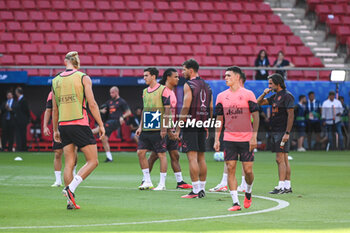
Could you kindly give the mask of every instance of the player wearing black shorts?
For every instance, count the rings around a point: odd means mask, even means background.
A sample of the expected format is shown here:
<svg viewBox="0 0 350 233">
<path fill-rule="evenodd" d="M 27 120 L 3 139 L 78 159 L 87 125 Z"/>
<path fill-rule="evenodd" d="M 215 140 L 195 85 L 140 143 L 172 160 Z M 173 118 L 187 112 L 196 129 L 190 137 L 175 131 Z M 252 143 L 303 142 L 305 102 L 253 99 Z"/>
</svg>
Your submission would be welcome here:
<svg viewBox="0 0 350 233">
<path fill-rule="evenodd" d="M 144 181 L 139 187 L 140 190 L 153 189 L 153 185 L 151 181 L 148 161 L 146 157 L 146 151 L 154 151 L 158 156 L 160 160 L 160 181 L 158 185 L 154 190 L 165 190 L 165 183 L 167 172 L 166 143 L 165 138 L 167 131 L 163 123 L 163 119 L 167 120 L 167 117 L 170 113 L 170 95 L 166 87 L 156 82 L 159 71 L 155 68 L 151 67 L 144 70 L 144 78 L 145 82 L 148 87 L 143 90 L 143 109 L 140 127 L 137 129 L 136 134 L 139 138 L 137 154 L 138 154 L 141 169 L 143 173 Z"/>
<path fill-rule="evenodd" d="M 265 89 L 262 95 L 258 99 L 259 105 L 272 105 L 272 115 L 270 121 L 271 126 L 272 148 L 272 152 L 276 152 L 276 161 L 278 166 L 279 184 L 269 193 L 274 194 L 291 193 L 292 191 L 290 178 L 291 174 L 291 170 L 288 158 L 288 154 L 290 147 L 289 135 L 293 126 L 294 116 L 294 97 L 286 88 L 283 77 L 279 74 L 275 73 L 268 77 L 269 88 Z M 272 91 L 277 93 L 268 98 L 263 98 Z"/>
<path fill-rule="evenodd" d="M 183 179 L 180 165 L 179 160 L 179 154 L 178 149 L 179 141 L 175 139 L 173 134 L 172 129 L 168 129 L 168 134 L 166 137 L 166 144 L 167 150 L 170 156 L 172 169 L 173 169 L 177 184 L 176 188 L 185 189 L 191 189 L 192 185 L 187 184 Z M 168 68 L 164 73 L 162 79 L 158 82 L 162 85 L 165 85 L 171 92 L 170 99 L 170 103 L 172 114 L 172 118 L 174 121 L 176 117 L 177 99 L 175 94 L 173 91 L 178 84 L 179 78 L 177 70 L 173 68 Z M 155 162 L 158 158 L 157 154 L 153 150 L 148 160 L 150 173 L 152 169 Z"/>
<path fill-rule="evenodd" d="M 106 154 L 106 158 L 105 162 L 112 162 L 113 158 L 110 150 L 110 146 L 108 140 L 113 131 L 114 131 L 121 127 L 124 123 L 126 118 L 132 114 L 129 107 L 127 103 L 124 99 L 119 96 L 119 90 L 117 86 L 113 86 L 110 90 L 111 99 L 106 102 L 103 106 L 106 106 L 99 111 L 103 114 L 107 114 L 107 119 L 104 125 L 106 131 L 106 135 L 102 140 L 103 147 Z M 98 133 L 98 127 L 92 130 L 95 135 Z"/>
<path fill-rule="evenodd" d="M 52 90 L 53 120 L 54 141 L 62 143 L 65 158 L 64 181 L 66 186 L 62 192 L 67 198 L 67 209 L 78 209 L 81 207 L 76 204 L 74 192 L 81 182 L 97 167 L 98 163 L 97 148 L 95 139 L 89 126 L 86 104 L 88 101 L 90 110 L 92 114 L 99 126 L 99 132 L 100 138 L 104 137 L 105 132 L 99 111 L 92 89 L 92 83 L 90 77 L 79 71 L 80 63 L 78 52 L 73 51 L 66 54 L 64 61 L 66 66 L 66 70 L 55 77 L 52 82 Z M 72 173 L 74 168 L 76 145 L 84 153 L 86 161 L 85 165 L 79 170 L 77 175 L 73 178 Z"/>
<path fill-rule="evenodd" d="M 55 156 L 54 157 L 54 168 L 55 180 L 54 184 L 51 185 L 51 187 L 59 187 L 62 185 L 61 176 L 62 160 L 63 148 L 62 143 L 59 143 L 53 140 L 52 141 L 53 143 L 52 148 L 54 152 Z M 52 135 L 52 129 L 50 130 L 48 126 L 52 113 L 52 92 L 50 92 L 47 99 L 46 105 L 46 109 L 44 114 L 43 127 L 43 132 L 45 136 L 49 136 Z M 73 176 L 75 176 L 76 172 L 77 156 L 77 152 L 76 155 L 75 164 L 73 172 Z"/>
<path fill-rule="evenodd" d="M 180 115 L 180 122 L 191 121 L 204 121 L 212 117 L 213 103 L 212 91 L 209 85 L 204 80 L 200 78 L 198 73 L 199 65 L 195 59 L 189 59 L 183 63 L 183 74 L 187 81 L 184 86 L 184 93 L 183 106 Z M 201 198 L 205 196 L 205 188 L 207 172 L 207 166 L 205 160 L 205 149 L 208 132 L 204 127 L 197 127 L 189 128 L 183 127 L 182 132 L 183 150 L 187 155 L 189 162 L 190 174 L 192 182 L 193 190 L 187 195 L 182 196 L 182 198 Z M 178 139 L 181 128 L 178 126 L 175 134 Z"/>
</svg>

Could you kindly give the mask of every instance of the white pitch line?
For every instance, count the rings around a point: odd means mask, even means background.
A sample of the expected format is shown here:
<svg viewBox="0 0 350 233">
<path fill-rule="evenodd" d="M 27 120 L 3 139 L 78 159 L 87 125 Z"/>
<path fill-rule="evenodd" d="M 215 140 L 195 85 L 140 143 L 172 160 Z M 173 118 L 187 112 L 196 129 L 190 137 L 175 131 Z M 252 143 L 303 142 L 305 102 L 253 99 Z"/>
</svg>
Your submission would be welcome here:
<svg viewBox="0 0 350 233">
<path fill-rule="evenodd" d="M 255 211 L 244 213 L 229 214 L 223 215 L 210 216 L 198 217 L 178 219 L 154 220 L 155 221 L 132 222 L 113 223 L 97 224 L 75 225 L 69 225 L 47 226 L 26 226 L 0 227 L 0 230 L 19 229 L 39 229 L 62 228 L 69 228 L 90 227 L 113 226 L 132 225 L 149 224 L 162 223 L 181 222 L 186 221 L 201 220 L 214 219 L 232 217 L 243 216 L 257 214 L 265 213 L 279 210 L 285 208 L 289 206 L 289 202 L 283 200 L 261 196 L 252 195 L 253 197 L 271 201 L 279 203 L 274 207 L 266 209 Z M 92 188 L 119 189 L 116 187 L 82 186 L 79 188 Z M 29 184 L 23 184 L 19 186 L 34 186 Z M 208 194 L 227 194 L 225 193 L 212 193 L 208 192 Z M 169 191 L 179 191 L 177 190 L 166 190 Z M 6 186 L 10 184 L 0 184 Z M 35 185 L 36 187 L 40 185 Z M 127 188 L 120 188 L 125 189 Z M 178 190 L 181 191 L 183 190 Z"/>
</svg>

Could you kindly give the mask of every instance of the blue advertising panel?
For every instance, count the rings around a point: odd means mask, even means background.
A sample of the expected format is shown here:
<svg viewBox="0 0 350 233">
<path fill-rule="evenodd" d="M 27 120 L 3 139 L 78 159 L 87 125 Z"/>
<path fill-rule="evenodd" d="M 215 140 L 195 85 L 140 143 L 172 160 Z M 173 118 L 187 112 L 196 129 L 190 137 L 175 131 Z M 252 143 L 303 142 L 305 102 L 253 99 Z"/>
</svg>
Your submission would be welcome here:
<svg viewBox="0 0 350 233">
<path fill-rule="evenodd" d="M 26 71 L 0 71 L 0 83 L 27 83 L 28 78 L 27 73 Z"/>
</svg>

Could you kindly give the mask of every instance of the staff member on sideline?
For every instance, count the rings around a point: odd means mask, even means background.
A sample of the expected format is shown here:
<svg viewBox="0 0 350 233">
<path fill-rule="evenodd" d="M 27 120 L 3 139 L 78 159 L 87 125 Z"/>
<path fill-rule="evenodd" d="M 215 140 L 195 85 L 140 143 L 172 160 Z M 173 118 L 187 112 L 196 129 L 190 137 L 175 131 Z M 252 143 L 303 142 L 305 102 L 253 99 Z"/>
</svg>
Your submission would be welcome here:
<svg viewBox="0 0 350 233">
<path fill-rule="evenodd" d="M 89 126 L 88 117 L 86 108 L 87 102 L 92 114 L 99 126 L 99 135 L 101 139 L 105 136 L 105 131 L 98 107 L 93 95 L 92 84 L 90 77 L 79 71 L 80 63 L 78 52 L 68 52 L 65 58 L 64 62 L 66 66 L 66 70 L 54 78 L 52 82 L 53 96 L 52 95 L 53 105 L 53 122 L 54 140 L 62 143 L 65 156 L 64 181 L 66 186 L 62 191 L 68 202 L 67 209 L 81 208 L 76 204 L 74 193 L 79 184 L 98 166 L 98 159 L 96 141 Z M 77 175 L 73 178 L 72 174 L 75 162 L 75 145 L 79 147 L 84 154 L 86 159 L 86 164 L 79 170 Z"/>
<path fill-rule="evenodd" d="M 294 117 L 294 97 L 286 88 L 283 77 L 279 74 L 275 73 L 268 77 L 268 82 L 269 86 L 265 89 L 263 93 L 257 100 L 259 105 L 272 105 L 271 127 L 272 143 L 272 152 L 276 152 L 276 161 L 278 165 L 279 181 L 278 185 L 269 194 L 276 194 L 291 193 L 292 191 L 290 178 L 291 174 L 291 168 L 288 159 L 288 155 L 290 144 L 289 136 L 293 125 Z M 268 98 L 263 98 L 272 91 L 277 93 Z"/>
</svg>

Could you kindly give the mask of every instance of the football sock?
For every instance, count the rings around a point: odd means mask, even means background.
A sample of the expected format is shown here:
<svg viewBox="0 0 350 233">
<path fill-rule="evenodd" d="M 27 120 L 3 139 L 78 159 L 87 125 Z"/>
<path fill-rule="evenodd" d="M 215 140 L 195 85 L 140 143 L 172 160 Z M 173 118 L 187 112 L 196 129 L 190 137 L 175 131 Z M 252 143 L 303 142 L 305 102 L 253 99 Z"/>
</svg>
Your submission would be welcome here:
<svg viewBox="0 0 350 233">
<path fill-rule="evenodd" d="M 227 186 L 227 173 L 223 173 L 223 176 L 221 182 L 220 181 L 221 186 Z"/>
<path fill-rule="evenodd" d="M 237 190 L 233 191 L 230 191 L 230 194 L 232 198 L 233 202 L 234 203 L 238 203 L 239 205 L 239 202 Z"/>
<path fill-rule="evenodd" d="M 251 193 L 252 192 L 253 182 L 251 185 L 247 184 L 246 185 L 246 193 Z"/>
<path fill-rule="evenodd" d="M 285 180 L 284 187 L 286 189 L 290 189 L 291 187 L 291 181 L 289 180 Z"/>
<path fill-rule="evenodd" d="M 283 189 L 284 187 L 284 181 L 279 181 L 278 185 L 278 189 Z"/>
<path fill-rule="evenodd" d="M 159 185 L 165 186 L 166 177 L 167 173 L 160 173 L 160 180 Z"/>
<path fill-rule="evenodd" d="M 199 190 L 204 190 L 205 192 L 205 189 L 206 181 L 199 181 L 199 187 L 200 185 L 199 189 L 200 188 Z"/>
<path fill-rule="evenodd" d="M 150 175 L 148 167 L 147 169 L 142 169 L 143 174 L 144 178 L 144 181 L 148 183 L 150 183 L 151 182 Z"/>
<path fill-rule="evenodd" d="M 76 171 L 77 165 L 75 165 L 73 171 L 73 176 L 76 176 Z"/>
<path fill-rule="evenodd" d="M 242 176 L 241 182 L 241 186 L 244 188 L 247 187 L 247 182 L 246 184 L 245 176 Z"/>
<path fill-rule="evenodd" d="M 106 151 L 106 156 L 109 160 L 113 160 L 112 155 L 110 151 L 108 151 L 107 153 Z"/>
<path fill-rule="evenodd" d="M 79 184 L 83 181 L 82 177 L 78 175 L 74 176 L 74 177 L 72 181 L 69 185 L 69 189 L 74 193 L 76 188 L 77 188 Z"/>
<path fill-rule="evenodd" d="M 56 181 L 54 182 L 57 184 L 61 184 L 62 183 L 61 180 L 61 171 L 56 171 L 54 172 L 55 174 Z"/>
<path fill-rule="evenodd" d="M 200 186 L 199 188 L 200 184 L 200 181 L 195 181 L 197 182 L 192 182 L 193 190 L 194 193 L 197 194 L 198 194 L 199 190 L 200 192 Z"/>
<path fill-rule="evenodd" d="M 175 173 L 174 173 L 177 183 L 181 182 L 182 180 L 183 182 L 182 172 L 177 172 Z"/>
</svg>

